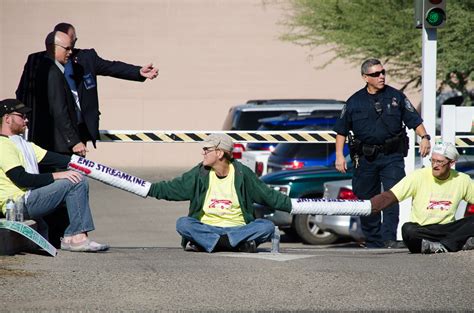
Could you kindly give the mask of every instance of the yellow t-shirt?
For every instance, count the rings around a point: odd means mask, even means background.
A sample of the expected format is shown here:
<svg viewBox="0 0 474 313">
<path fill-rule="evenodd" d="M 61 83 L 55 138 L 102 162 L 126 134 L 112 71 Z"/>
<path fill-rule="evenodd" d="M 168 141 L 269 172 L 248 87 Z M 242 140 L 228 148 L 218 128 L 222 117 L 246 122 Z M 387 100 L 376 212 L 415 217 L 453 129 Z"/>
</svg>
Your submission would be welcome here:
<svg viewBox="0 0 474 313">
<path fill-rule="evenodd" d="M 432 169 L 429 167 L 417 170 L 407 176 L 394 186 L 391 190 L 400 202 L 412 196 L 411 221 L 421 225 L 440 224 L 445 224 L 455 220 L 455 214 L 460 201 L 464 200 L 469 203 L 474 203 L 474 185 L 470 177 L 466 174 L 451 170 L 449 178 L 445 180 L 439 180 L 432 175 Z"/>
<path fill-rule="evenodd" d="M 22 166 L 26 169 L 26 163 L 22 153 L 17 147 L 14 142 L 9 139 L 8 137 L 0 136 L 0 207 L 5 216 L 5 207 L 6 201 L 10 196 L 14 199 L 25 194 L 26 189 L 21 189 L 14 184 L 6 175 L 6 172 L 18 166 Z M 31 143 L 38 163 L 43 159 L 47 151 Z"/>
<path fill-rule="evenodd" d="M 231 227 L 245 225 L 245 223 L 240 205 L 235 188 L 234 182 L 235 172 L 234 167 L 231 163 L 228 175 L 224 178 L 218 178 L 214 170 L 211 170 L 209 174 L 209 186 L 204 203 L 203 208 L 204 214 L 201 218 L 201 222 L 205 224 L 222 227 Z"/>
</svg>

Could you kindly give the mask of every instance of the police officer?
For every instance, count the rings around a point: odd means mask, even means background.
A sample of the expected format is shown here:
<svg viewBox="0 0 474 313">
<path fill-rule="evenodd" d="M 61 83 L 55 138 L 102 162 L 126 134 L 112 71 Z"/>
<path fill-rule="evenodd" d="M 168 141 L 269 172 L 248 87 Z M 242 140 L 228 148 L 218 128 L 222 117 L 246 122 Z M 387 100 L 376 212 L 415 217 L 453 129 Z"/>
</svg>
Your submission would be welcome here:
<svg viewBox="0 0 474 313">
<path fill-rule="evenodd" d="M 354 171 L 352 183 L 354 192 L 359 199 L 369 199 L 381 192 L 381 183 L 384 190 L 388 190 L 405 176 L 404 165 L 404 157 L 408 150 L 408 137 L 406 136 L 405 125 L 411 129 L 415 129 L 416 134 L 421 137 L 420 146 L 420 154 L 423 158 L 430 153 L 430 137 L 427 133 L 422 123 L 422 119 L 411 103 L 403 93 L 385 84 L 385 71 L 380 61 L 376 59 L 367 59 L 361 66 L 362 77 L 366 83 L 365 87 L 358 91 L 349 98 L 334 128 L 336 134 L 336 169 L 344 174 L 348 168 L 342 151 L 347 137 L 349 137 L 349 144 L 354 166 Z M 399 218 L 399 206 L 397 204 L 385 210 L 382 224 L 380 213 L 365 217 L 361 217 L 362 230 L 366 238 L 366 247 L 371 248 L 396 248 L 401 246 L 396 240 L 396 236 Z"/>
</svg>

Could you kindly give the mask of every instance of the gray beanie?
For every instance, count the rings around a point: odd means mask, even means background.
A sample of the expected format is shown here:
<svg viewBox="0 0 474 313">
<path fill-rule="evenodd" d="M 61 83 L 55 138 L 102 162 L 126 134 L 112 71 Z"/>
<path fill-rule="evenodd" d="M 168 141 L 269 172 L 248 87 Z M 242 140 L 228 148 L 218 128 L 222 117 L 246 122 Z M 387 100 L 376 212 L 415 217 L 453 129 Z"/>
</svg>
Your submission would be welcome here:
<svg viewBox="0 0 474 313">
<path fill-rule="evenodd" d="M 434 147 L 432 153 L 436 153 L 441 155 L 451 160 L 456 161 L 458 160 L 459 156 L 459 154 L 454 144 L 447 142 L 443 143 L 436 143 Z"/>
</svg>

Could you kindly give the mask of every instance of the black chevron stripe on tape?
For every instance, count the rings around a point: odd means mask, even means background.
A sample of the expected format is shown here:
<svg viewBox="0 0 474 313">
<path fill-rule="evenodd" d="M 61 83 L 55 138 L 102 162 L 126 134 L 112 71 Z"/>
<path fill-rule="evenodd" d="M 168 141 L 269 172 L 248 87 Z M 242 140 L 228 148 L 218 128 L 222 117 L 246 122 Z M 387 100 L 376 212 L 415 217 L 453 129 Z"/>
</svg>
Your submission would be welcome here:
<svg viewBox="0 0 474 313">
<path fill-rule="evenodd" d="M 110 140 L 115 141 L 121 141 L 123 140 L 119 137 L 115 135 L 111 134 L 102 134 L 102 136 L 104 136 Z"/>
<path fill-rule="evenodd" d="M 237 141 L 246 141 L 244 137 L 243 137 L 238 134 L 233 133 L 229 133 L 226 135 L 228 135 L 232 138 Z"/>
<path fill-rule="evenodd" d="M 259 141 L 267 142 L 269 140 L 264 137 L 256 133 L 249 133 L 250 137 L 251 136 L 255 139 Z"/>
<path fill-rule="evenodd" d="M 126 136 L 129 137 L 131 140 L 136 141 L 144 141 L 136 135 L 132 134 Z"/>
<path fill-rule="evenodd" d="M 325 138 L 318 134 L 311 134 L 309 135 L 318 141 L 321 142 L 326 142 L 327 140 Z"/>
<path fill-rule="evenodd" d="M 290 137 L 291 136 L 298 141 L 304 142 L 308 141 L 300 135 L 296 133 L 289 133 Z"/>
<path fill-rule="evenodd" d="M 170 133 L 172 134 L 167 134 L 168 137 L 174 141 L 179 142 L 183 142 L 184 140 L 184 139 L 180 137 L 176 134 L 174 133 Z"/>
<path fill-rule="evenodd" d="M 460 140 L 467 144 L 467 145 L 472 146 L 474 145 L 474 140 L 473 142 L 474 137 L 469 138 L 469 137 L 465 138 L 460 138 Z"/>
<path fill-rule="evenodd" d="M 164 141 L 154 133 L 149 132 L 145 132 L 144 135 L 145 135 L 151 139 L 151 140 L 156 141 Z"/>
<path fill-rule="evenodd" d="M 283 136 L 276 134 L 272 136 L 276 139 L 274 140 L 281 141 L 286 141 L 286 140 Z"/>
<path fill-rule="evenodd" d="M 201 138 L 201 137 L 194 133 L 185 133 L 185 135 L 186 135 L 195 141 L 200 142 L 205 140 Z"/>
</svg>

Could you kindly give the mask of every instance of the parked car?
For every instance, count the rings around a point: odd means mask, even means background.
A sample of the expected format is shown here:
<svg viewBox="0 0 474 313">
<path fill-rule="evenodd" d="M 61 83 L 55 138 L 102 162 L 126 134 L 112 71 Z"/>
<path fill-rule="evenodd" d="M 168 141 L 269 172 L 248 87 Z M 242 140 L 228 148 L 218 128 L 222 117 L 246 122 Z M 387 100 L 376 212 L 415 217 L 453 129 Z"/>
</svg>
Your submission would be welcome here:
<svg viewBox="0 0 474 313">
<path fill-rule="evenodd" d="M 275 130 L 281 131 L 288 130 L 296 130 L 311 126 L 318 130 L 327 130 L 332 129 L 341 111 L 332 109 L 333 110 L 322 110 L 307 116 L 297 116 L 284 114 L 276 117 L 260 119 L 259 122 L 262 124 L 259 128 L 260 131 Z M 275 148 L 278 145 L 274 143 L 249 143 L 246 148 L 246 151 L 242 151 L 242 163 L 244 164 L 254 171 L 259 176 L 267 174 L 267 167 L 268 159 L 271 153 Z"/>
<path fill-rule="evenodd" d="M 269 174 L 262 176 L 261 179 L 272 188 L 281 192 L 293 198 L 322 198 L 324 190 L 324 182 L 328 181 L 348 179 L 353 175 L 350 171 L 344 174 L 339 172 L 334 168 L 320 167 L 310 167 L 292 171 L 282 171 Z M 321 244 L 329 244 L 335 242 L 339 237 L 330 232 L 321 230 L 315 222 L 316 215 L 292 215 L 288 213 L 280 211 L 276 211 L 260 205 L 255 205 L 256 212 L 256 216 L 260 218 L 266 218 L 273 221 L 277 226 L 288 234 L 300 237 L 303 242 L 314 245 Z"/>
<path fill-rule="evenodd" d="M 351 237 L 357 241 L 362 241 L 364 237 L 361 230 L 360 221 L 360 217 L 356 216 L 347 216 L 327 215 L 323 216 L 321 215 L 316 217 L 315 221 L 321 230 L 331 232 L 336 235 L 342 237 Z M 352 184 L 351 180 L 337 180 L 324 183 L 324 198 L 333 199 L 357 199 L 352 190 Z M 461 201 L 455 215 L 456 220 L 465 216 L 474 215 L 474 204 L 468 204 L 464 201 Z M 462 160 L 457 163 L 456 169 L 469 175 L 474 181 L 474 163 L 470 161 L 463 162 Z"/>
<path fill-rule="evenodd" d="M 332 99 L 268 99 L 266 100 L 249 100 L 247 103 L 235 106 L 230 109 L 223 125 L 223 130 L 256 130 L 260 125 L 259 119 L 278 116 L 283 114 L 297 116 L 305 116 L 323 110 L 341 110 L 345 102 Z M 234 144 L 233 156 L 237 159 L 241 159 L 241 154 L 246 148 L 246 144 L 240 143 Z"/>
<path fill-rule="evenodd" d="M 360 216 L 328 215 L 318 215 L 315 220 L 317 224 L 322 230 L 331 232 L 338 237 L 350 237 L 357 241 L 362 241 L 365 239 L 360 226 Z M 323 198 L 330 199 L 341 199 L 350 200 L 357 199 L 352 189 L 352 180 L 339 180 L 337 181 L 329 181 L 324 184 L 324 193 Z"/>
</svg>

